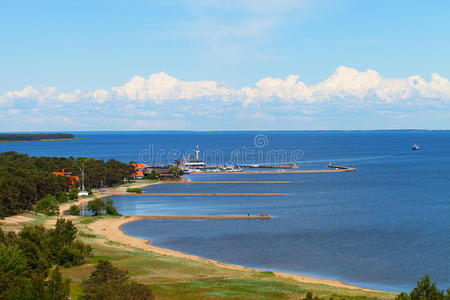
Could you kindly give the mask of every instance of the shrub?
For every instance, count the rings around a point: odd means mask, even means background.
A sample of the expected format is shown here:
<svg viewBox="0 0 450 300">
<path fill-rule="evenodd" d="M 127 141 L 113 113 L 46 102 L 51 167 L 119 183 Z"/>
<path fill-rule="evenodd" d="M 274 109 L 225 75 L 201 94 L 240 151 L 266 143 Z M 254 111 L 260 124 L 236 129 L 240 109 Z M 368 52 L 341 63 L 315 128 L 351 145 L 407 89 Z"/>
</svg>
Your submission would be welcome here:
<svg viewBox="0 0 450 300">
<path fill-rule="evenodd" d="M 95 270 L 91 273 L 90 278 L 82 283 L 83 293 L 82 299 L 128 299 L 141 300 L 154 299 L 151 289 L 145 285 L 129 280 L 128 273 L 115 268 L 109 261 L 99 260 Z"/>
<path fill-rule="evenodd" d="M 140 188 L 127 188 L 126 192 L 133 193 L 141 194 L 142 193 L 142 189 Z"/>
<path fill-rule="evenodd" d="M 42 213 L 49 215 L 58 215 L 59 213 L 59 208 L 58 203 L 55 196 L 49 194 L 37 202 L 36 211 Z"/>
<path fill-rule="evenodd" d="M 103 210 L 107 207 L 106 206 L 103 200 L 98 198 L 88 202 L 88 209 L 96 216 L 100 214 L 102 214 Z"/>
<path fill-rule="evenodd" d="M 80 208 L 76 205 L 72 205 L 69 210 L 71 216 L 72 215 L 76 215 L 76 216 L 80 215 Z"/>
<path fill-rule="evenodd" d="M 107 198 L 106 201 L 106 212 L 104 212 L 108 215 L 111 215 L 116 216 L 120 215 L 117 210 L 114 206 L 113 204 L 113 200 L 111 198 Z"/>
<path fill-rule="evenodd" d="M 69 196 L 68 194 L 64 192 L 60 192 L 59 196 L 58 197 L 58 202 L 61 203 L 67 203 L 69 200 Z"/>
<path fill-rule="evenodd" d="M 151 173 L 151 174 L 146 175 L 145 178 L 148 179 L 156 179 L 160 177 L 160 174 L 153 169 Z"/>
<path fill-rule="evenodd" d="M 69 196 L 70 200 L 76 200 L 78 199 L 78 195 L 80 191 L 78 188 L 72 188 L 69 193 Z"/>
</svg>

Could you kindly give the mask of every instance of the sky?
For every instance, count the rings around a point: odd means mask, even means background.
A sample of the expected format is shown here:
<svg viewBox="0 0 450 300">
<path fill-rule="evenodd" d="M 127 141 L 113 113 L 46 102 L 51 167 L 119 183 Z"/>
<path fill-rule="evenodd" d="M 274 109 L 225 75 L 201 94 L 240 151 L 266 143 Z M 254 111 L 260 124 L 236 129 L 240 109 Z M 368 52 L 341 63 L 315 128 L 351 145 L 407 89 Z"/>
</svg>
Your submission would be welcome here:
<svg viewBox="0 0 450 300">
<path fill-rule="evenodd" d="M 322 0 L 117 0 L 102 1 L 5 0 L 0 2 L 0 132 L 110 130 L 315 130 L 390 129 L 450 129 L 450 1 Z"/>
</svg>

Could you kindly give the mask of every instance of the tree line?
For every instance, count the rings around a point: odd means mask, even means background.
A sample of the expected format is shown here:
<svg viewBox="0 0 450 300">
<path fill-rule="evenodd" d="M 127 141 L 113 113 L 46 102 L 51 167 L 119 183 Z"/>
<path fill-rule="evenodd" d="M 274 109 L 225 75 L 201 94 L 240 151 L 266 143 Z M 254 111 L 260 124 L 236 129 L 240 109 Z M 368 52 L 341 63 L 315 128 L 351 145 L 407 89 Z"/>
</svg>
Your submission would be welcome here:
<svg viewBox="0 0 450 300">
<path fill-rule="evenodd" d="M 72 134 L 58 133 L 41 133 L 37 134 L 0 134 L 0 141 L 4 142 L 9 141 L 30 141 L 51 140 L 69 139 L 73 139 L 74 135 Z"/>
<path fill-rule="evenodd" d="M 61 197 L 61 193 L 65 193 L 69 191 L 70 182 L 68 178 L 63 176 L 56 176 L 51 173 L 63 169 L 71 172 L 76 176 L 81 176 L 81 170 L 84 165 L 85 179 L 84 183 L 86 188 L 98 188 L 106 186 L 114 186 L 120 184 L 124 178 L 128 178 L 134 171 L 134 167 L 128 164 L 123 163 L 113 159 L 107 161 L 90 158 L 36 157 L 31 157 L 25 154 L 21 154 L 14 152 L 5 152 L 0 154 L 0 217 L 3 217 L 20 213 L 27 210 L 31 210 L 37 203 L 41 199 L 49 195 L 57 197 Z"/>
</svg>

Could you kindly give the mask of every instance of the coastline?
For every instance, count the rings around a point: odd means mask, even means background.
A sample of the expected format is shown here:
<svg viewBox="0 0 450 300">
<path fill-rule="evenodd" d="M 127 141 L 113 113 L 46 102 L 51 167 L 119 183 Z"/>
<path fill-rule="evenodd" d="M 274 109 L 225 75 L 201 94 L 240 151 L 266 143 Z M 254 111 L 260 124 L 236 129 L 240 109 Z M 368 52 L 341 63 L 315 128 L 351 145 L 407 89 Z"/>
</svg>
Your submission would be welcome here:
<svg viewBox="0 0 450 300">
<path fill-rule="evenodd" d="M 163 255 L 171 256 L 209 263 L 220 267 L 234 270 L 249 271 L 259 271 L 254 269 L 239 265 L 224 263 L 216 260 L 204 258 L 199 256 L 188 254 L 178 251 L 159 247 L 151 245 L 150 241 L 142 238 L 133 237 L 125 233 L 121 227 L 126 224 L 144 219 L 142 216 L 123 216 L 121 217 L 109 218 L 101 219 L 88 225 L 89 229 L 96 234 L 104 236 L 108 240 L 126 246 L 156 253 Z M 360 287 L 345 283 L 341 281 L 316 278 L 301 275 L 279 272 L 272 272 L 278 277 L 292 279 L 301 283 L 329 285 L 333 287 L 364 291 L 364 292 L 385 293 L 385 291 L 374 290 Z"/>
<path fill-rule="evenodd" d="M 27 143 L 44 142 L 63 141 L 68 141 L 83 140 L 87 140 L 87 138 L 72 138 L 70 139 L 45 139 L 39 140 L 21 141 L 0 141 L 0 143 Z"/>
</svg>

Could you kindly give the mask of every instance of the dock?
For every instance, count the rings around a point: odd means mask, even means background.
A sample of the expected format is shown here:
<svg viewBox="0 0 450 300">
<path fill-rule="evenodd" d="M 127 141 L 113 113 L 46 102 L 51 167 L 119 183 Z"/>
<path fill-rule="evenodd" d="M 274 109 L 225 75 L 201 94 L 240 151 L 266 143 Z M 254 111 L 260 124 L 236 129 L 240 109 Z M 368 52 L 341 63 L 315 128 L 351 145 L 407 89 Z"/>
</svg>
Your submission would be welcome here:
<svg viewBox="0 0 450 300">
<path fill-rule="evenodd" d="M 189 173 L 189 175 L 218 174 L 231 174 L 229 175 L 236 174 L 298 174 L 325 173 L 330 173 L 349 172 L 356 171 L 356 168 L 344 166 L 328 165 L 327 169 L 313 170 L 297 170 L 299 169 L 293 170 L 272 170 L 252 171 L 230 172 L 223 171 L 217 172 L 197 172 Z"/>
<path fill-rule="evenodd" d="M 269 168 L 286 169 L 298 169 L 299 167 L 295 165 L 284 165 L 286 166 L 278 165 L 279 166 L 275 165 L 245 165 L 242 167 L 247 168 Z"/>
<path fill-rule="evenodd" d="M 256 215 L 249 215 L 251 216 L 246 215 L 226 216 L 219 215 L 211 216 L 199 215 L 201 216 L 139 216 L 137 217 L 141 219 L 160 220 L 191 220 L 212 219 L 270 219 L 273 217 L 269 215 L 262 215 L 264 216 Z"/>
</svg>

